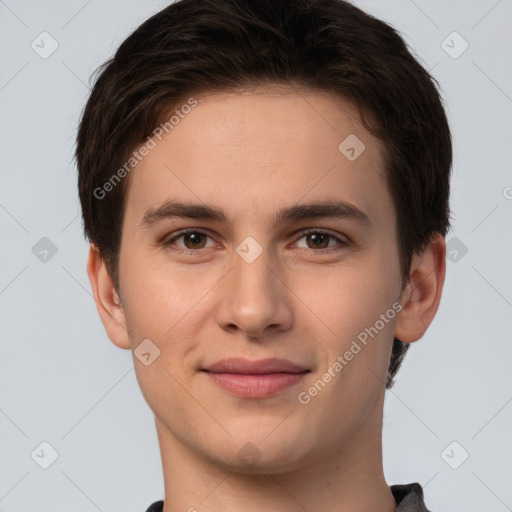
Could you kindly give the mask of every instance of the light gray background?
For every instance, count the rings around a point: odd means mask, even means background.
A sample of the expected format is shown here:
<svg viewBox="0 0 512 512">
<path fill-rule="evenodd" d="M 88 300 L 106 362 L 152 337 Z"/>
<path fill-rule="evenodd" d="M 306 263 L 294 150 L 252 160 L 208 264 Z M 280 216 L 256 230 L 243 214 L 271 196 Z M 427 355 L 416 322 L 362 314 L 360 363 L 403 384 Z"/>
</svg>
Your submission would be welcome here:
<svg viewBox="0 0 512 512">
<path fill-rule="evenodd" d="M 88 246 L 82 237 L 73 153 L 78 118 L 88 96 L 90 75 L 138 24 L 168 3 L 145 0 L 56 0 L 50 1 L 0 0 L 1 57 L 0 86 L 1 179 L 0 186 L 1 263 L 0 272 L 1 353 L 0 358 L 0 512 L 43 512 L 145 511 L 151 502 L 164 496 L 161 465 L 152 414 L 138 389 L 130 352 L 118 349 L 108 340 L 96 311 L 85 269 Z M 512 172 L 511 159 L 512 111 L 512 0 L 394 0 L 390 1 L 364 0 L 356 4 L 394 25 L 440 82 L 453 133 L 455 153 L 452 187 L 453 231 L 448 235 L 453 261 L 448 261 L 445 289 L 438 315 L 423 339 L 411 346 L 394 388 L 387 392 L 384 420 L 384 464 L 388 484 L 418 482 L 424 486 L 427 506 L 434 511 L 497 512 L 512 510 L 512 390 L 511 363 L 512 275 L 511 269 Z M 60 455 L 48 469 L 42 469 L 30 455 L 45 440 Z M 45 60 L 30 46 L 46 30 L 60 46 Z M 57 253 L 42 262 L 31 249 L 44 236 L 57 247 Z M 451 58 L 463 48 L 463 40 L 449 35 L 456 30 L 470 45 L 458 58 Z M 470 457 L 455 470 L 462 460 L 466 450 Z"/>
</svg>

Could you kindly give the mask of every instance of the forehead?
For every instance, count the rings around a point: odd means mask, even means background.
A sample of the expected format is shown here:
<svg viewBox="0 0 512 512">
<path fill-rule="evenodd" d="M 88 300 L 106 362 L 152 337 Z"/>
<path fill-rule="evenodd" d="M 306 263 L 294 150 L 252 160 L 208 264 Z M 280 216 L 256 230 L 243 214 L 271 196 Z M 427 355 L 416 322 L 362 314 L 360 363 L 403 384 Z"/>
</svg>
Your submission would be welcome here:
<svg viewBox="0 0 512 512">
<path fill-rule="evenodd" d="M 363 127 L 356 107 L 349 101 L 332 93 L 274 86 L 238 92 L 222 92 L 194 96 L 195 107 L 180 109 L 180 105 L 174 106 L 168 117 L 174 115 L 172 127 L 158 138 L 153 137 L 154 146 L 132 171 L 127 198 L 127 210 L 135 210 L 140 218 L 148 208 L 176 197 L 220 207 L 238 214 L 246 213 L 272 215 L 276 206 L 290 205 L 308 200 L 344 200 L 379 215 L 378 206 L 389 206 L 389 196 L 386 185 L 384 145 Z"/>
</svg>

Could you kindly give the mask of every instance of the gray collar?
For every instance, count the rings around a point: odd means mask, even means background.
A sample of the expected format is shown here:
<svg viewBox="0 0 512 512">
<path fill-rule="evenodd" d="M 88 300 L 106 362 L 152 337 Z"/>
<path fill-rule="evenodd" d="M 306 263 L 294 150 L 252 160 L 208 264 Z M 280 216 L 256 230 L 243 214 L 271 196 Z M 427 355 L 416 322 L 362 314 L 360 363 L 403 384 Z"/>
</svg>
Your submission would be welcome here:
<svg viewBox="0 0 512 512">
<path fill-rule="evenodd" d="M 390 489 L 397 503 L 397 507 L 394 512 L 430 512 L 426 507 L 424 502 L 423 489 L 419 483 L 409 483 L 411 484 L 391 485 Z"/>
</svg>

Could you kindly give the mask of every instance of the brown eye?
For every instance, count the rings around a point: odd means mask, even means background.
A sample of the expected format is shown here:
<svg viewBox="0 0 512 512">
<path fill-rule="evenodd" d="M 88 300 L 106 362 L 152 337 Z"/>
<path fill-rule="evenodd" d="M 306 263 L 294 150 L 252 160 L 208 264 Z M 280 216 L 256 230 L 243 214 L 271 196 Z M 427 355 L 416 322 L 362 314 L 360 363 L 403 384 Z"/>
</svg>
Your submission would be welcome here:
<svg viewBox="0 0 512 512">
<path fill-rule="evenodd" d="M 306 239 L 310 241 L 311 241 L 312 245 L 311 244 L 310 248 L 324 248 L 328 247 L 328 243 L 330 238 L 332 238 L 328 235 L 323 233 L 312 233 L 307 235 L 306 234 Z"/>
<path fill-rule="evenodd" d="M 204 234 L 196 232 L 189 233 L 185 233 L 180 236 L 183 237 L 185 247 L 189 249 L 193 249 L 204 248 L 206 241 L 206 237 Z"/>
<path fill-rule="evenodd" d="M 316 251 L 314 252 L 320 252 L 320 250 L 325 249 L 333 250 L 340 249 L 349 245 L 349 242 L 340 237 L 334 235 L 328 232 L 325 232 L 321 230 L 311 230 L 308 232 L 304 233 L 297 243 L 298 247 Z M 305 243 L 298 243 L 305 238 Z"/>
<path fill-rule="evenodd" d="M 208 247 L 208 239 L 212 238 L 205 232 L 193 229 L 180 232 L 163 242 L 163 246 L 171 248 L 177 251 L 193 251 L 205 248 L 212 247 L 212 243 Z M 183 242 L 178 243 L 181 239 Z"/>
</svg>

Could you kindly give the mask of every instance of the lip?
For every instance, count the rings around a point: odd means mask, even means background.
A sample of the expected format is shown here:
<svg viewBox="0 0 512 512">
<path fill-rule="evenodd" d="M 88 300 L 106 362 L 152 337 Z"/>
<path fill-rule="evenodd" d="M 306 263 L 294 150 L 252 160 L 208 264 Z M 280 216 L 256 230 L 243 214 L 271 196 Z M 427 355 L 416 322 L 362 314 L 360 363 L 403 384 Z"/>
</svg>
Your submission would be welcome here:
<svg viewBox="0 0 512 512">
<path fill-rule="evenodd" d="M 218 361 L 204 369 L 212 373 L 223 373 L 244 374 L 248 375 L 255 374 L 292 373 L 300 373 L 304 371 L 308 371 L 308 369 L 300 366 L 286 359 L 272 358 L 257 360 L 252 360 L 240 358 L 229 358 Z"/>
<path fill-rule="evenodd" d="M 254 361 L 245 359 L 229 358 L 217 362 L 202 370 L 211 381 L 234 395 L 246 398 L 264 398 L 275 394 L 300 382 L 310 370 L 284 359 L 272 358 Z"/>
</svg>

